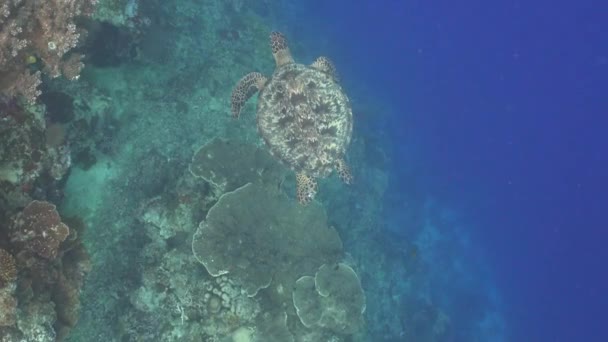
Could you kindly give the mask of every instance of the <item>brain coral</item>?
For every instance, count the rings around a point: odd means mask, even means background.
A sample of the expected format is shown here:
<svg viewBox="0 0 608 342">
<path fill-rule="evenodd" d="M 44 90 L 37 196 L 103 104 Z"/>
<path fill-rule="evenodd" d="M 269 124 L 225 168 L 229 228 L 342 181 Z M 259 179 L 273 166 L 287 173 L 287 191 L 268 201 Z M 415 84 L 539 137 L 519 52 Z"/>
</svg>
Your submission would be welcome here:
<svg viewBox="0 0 608 342">
<path fill-rule="evenodd" d="M 326 215 L 320 204 L 303 207 L 290 200 L 276 188 L 258 183 L 250 183 L 234 191 L 224 194 L 211 209 L 193 237 L 192 248 L 194 255 L 213 277 L 225 274 L 243 286 L 249 296 L 254 296 L 260 289 L 268 287 L 273 279 L 276 285 L 290 299 L 292 285 L 301 274 L 312 274 L 321 264 L 338 259 L 342 252 L 342 244 L 336 231 L 326 225 Z"/>
</svg>

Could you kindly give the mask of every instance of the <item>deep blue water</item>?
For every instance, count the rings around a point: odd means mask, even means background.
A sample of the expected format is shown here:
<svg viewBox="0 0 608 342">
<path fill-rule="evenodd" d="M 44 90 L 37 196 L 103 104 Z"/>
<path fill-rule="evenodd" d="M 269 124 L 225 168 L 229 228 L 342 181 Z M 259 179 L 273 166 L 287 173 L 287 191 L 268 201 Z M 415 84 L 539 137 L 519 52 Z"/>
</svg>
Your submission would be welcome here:
<svg viewBox="0 0 608 342">
<path fill-rule="evenodd" d="M 469 311 L 474 296 L 466 296 L 466 290 L 495 293 L 505 320 L 504 341 L 608 341 L 606 314 L 608 307 L 608 253 L 607 249 L 608 165 L 606 133 L 608 123 L 608 5 L 599 1 L 578 1 L 489 2 L 479 0 L 462 2 L 394 1 L 313 1 L 292 11 L 291 27 L 307 27 L 297 39 L 310 41 L 329 49 L 346 83 L 352 87 L 363 81 L 368 87 L 367 97 L 390 103 L 391 114 L 367 121 L 362 129 L 381 130 L 385 135 L 384 146 L 392 149 L 391 193 L 386 202 L 389 223 L 401 220 L 399 208 L 415 184 L 418 192 L 427 193 L 459 213 L 468 244 L 464 250 L 470 266 L 464 266 L 471 278 L 479 277 L 479 282 L 437 281 L 437 294 L 443 293 L 453 315 L 479 319 Z M 407 238 L 407 228 L 393 227 Z"/>
</svg>

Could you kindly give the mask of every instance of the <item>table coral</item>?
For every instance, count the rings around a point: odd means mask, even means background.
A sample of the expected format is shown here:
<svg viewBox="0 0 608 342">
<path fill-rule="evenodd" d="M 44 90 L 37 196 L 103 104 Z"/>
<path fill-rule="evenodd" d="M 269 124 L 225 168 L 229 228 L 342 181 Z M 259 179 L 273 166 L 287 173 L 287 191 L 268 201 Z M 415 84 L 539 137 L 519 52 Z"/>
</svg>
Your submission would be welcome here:
<svg viewBox="0 0 608 342">
<path fill-rule="evenodd" d="M 346 264 L 340 263 L 335 265 L 326 264 L 321 266 L 314 277 L 308 276 L 301 277 L 296 283 L 293 293 L 293 303 L 296 308 L 298 317 L 305 326 L 310 328 L 317 326 L 339 333 L 346 334 L 354 333 L 362 326 L 363 320 L 362 315 L 365 309 L 365 296 L 358 277 L 354 270 Z"/>
<path fill-rule="evenodd" d="M 284 168 L 270 156 L 270 154 L 264 150 L 251 145 L 226 141 L 216 138 L 199 149 L 194 155 L 190 166 L 190 170 L 193 175 L 207 181 L 220 193 L 234 190 L 250 182 L 256 181 L 260 181 L 278 184 L 280 183 L 285 173 Z"/>
<path fill-rule="evenodd" d="M 210 274 L 215 277 L 226 274 L 244 287 L 250 296 L 255 296 L 260 289 L 268 287 L 273 279 L 285 289 L 290 289 L 294 281 L 302 274 L 312 273 L 318 267 L 329 260 L 335 260 L 342 254 L 342 244 L 336 231 L 326 225 L 325 211 L 318 205 L 303 208 L 276 189 L 257 183 L 250 183 L 234 191 L 223 195 L 209 212 L 193 237 L 192 248 L 194 255 L 205 267 Z"/>
</svg>

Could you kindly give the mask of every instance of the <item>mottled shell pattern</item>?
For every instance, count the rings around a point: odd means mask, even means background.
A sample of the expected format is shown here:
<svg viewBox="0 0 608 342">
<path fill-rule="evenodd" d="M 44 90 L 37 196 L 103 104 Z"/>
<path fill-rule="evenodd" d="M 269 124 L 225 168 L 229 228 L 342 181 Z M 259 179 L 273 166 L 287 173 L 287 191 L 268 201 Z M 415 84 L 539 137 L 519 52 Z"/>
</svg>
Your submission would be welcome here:
<svg viewBox="0 0 608 342">
<path fill-rule="evenodd" d="M 296 63 L 289 63 L 278 67 L 261 92 L 258 101 L 257 119 L 259 131 L 273 155 L 297 172 L 303 172 L 312 177 L 325 177 L 335 169 L 337 164 L 344 156 L 351 139 L 352 129 L 352 112 L 350 102 L 340 86 L 331 75 L 310 66 Z"/>
</svg>

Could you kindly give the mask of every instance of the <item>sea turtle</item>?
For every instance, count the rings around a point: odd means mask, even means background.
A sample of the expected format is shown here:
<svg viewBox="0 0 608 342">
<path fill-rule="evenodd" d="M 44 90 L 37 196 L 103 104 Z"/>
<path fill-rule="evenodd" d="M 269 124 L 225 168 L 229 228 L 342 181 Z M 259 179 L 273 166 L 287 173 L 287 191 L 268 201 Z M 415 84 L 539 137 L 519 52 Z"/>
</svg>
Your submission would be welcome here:
<svg viewBox="0 0 608 342">
<path fill-rule="evenodd" d="M 278 32 L 271 32 L 270 37 L 270 44 L 276 64 L 276 68 L 270 79 L 258 72 L 251 72 L 240 79 L 232 93 L 231 103 L 232 115 L 237 119 L 246 101 L 258 91 L 257 124 L 260 133 L 273 156 L 281 161 L 296 172 L 298 202 L 307 204 L 314 199 L 317 189 L 316 178 L 327 177 L 334 169 L 346 184 L 352 184 L 352 176 L 344 159 L 345 153 L 351 139 L 353 118 L 350 102 L 338 82 L 334 64 L 326 57 L 319 57 L 310 65 L 296 63 L 291 55 L 285 36 Z"/>
</svg>

